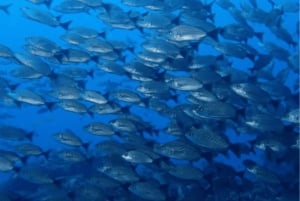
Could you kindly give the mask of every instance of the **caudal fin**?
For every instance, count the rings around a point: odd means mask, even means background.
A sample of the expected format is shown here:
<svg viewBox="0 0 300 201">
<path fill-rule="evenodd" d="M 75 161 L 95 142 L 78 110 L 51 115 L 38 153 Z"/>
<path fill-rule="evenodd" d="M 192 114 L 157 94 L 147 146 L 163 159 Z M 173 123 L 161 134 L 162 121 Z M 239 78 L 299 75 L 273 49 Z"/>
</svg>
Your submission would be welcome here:
<svg viewBox="0 0 300 201">
<path fill-rule="evenodd" d="M 9 7 L 13 4 L 9 4 L 5 5 L 0 5 L 0 10 L 1 10 L 8 15 L 10 14 L 8 8 L 9 10 Z"/>
</svg>

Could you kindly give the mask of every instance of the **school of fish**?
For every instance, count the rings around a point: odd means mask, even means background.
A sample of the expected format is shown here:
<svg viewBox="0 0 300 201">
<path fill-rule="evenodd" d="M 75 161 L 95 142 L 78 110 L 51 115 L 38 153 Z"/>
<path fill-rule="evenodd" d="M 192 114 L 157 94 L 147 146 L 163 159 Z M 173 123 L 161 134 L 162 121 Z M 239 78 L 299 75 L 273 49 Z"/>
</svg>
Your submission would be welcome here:
<svg viewBox="0 0 300 201">
<path fill-rule="evenodd" d="M 0 1 L 0 18 L 8 20 L 20 14 L 24 21 L 37 29 L 50 30 L 42 35 L 28 35 L 16 49 L 5 43 L 0 43 L 0 174 L 9 177 L 0 183 L 0 201 L 210 201 L 299 201 L 299 18 L 299 1 L 253 0 L 232 1 L 228 0 L 30 0 L 11 1 L 6 4 Z M 295 18 L 294 29 L 287 25 L 287 16 Z M 31 116 L 40 117 L 40 122 L 28 126 Z M 15 120 L 17 114 L 23 114 L 23 121 Z M 42 132 L 36 128 L 41 124 L 47 129 Z M 11 33 L 11 40 L 16 35 L 20 33 Z"/>
</svg>

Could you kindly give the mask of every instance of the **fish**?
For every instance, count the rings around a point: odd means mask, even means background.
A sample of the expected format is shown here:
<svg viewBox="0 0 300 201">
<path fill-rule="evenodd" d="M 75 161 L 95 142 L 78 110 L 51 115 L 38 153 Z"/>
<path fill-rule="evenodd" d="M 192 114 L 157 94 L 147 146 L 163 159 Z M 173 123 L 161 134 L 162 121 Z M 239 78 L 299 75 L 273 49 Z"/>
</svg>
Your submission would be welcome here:
<svg viewBox="0 0 300 201">
<path fill-rule="evenodd" d="M 266 103 L 270 101 L 270 96 L 258 86 L 252 83 L 237 83 L 231 85 L 231 89 L 236 93 L 241 96 L 249 100 L 260 103 Z"/>
<path fill-rule="evenodd" d="M 106 61 L 102 63 L 98 63 L 97 67 L 103 71 L 109 73 L 120 75 L 124 75 L 126 71 L 120 64 L 114 62 L 108 61 Z"/>
<path fill-rule="evenodd" d="M 83 44 L 81 44 L 84 49 L 91 53 L 100 54 L 105 54 L 113 52 L 114 50 L 113 48 L 107 41 L 98 39 L 96 38 L 92 38 L 90 39 L 86 39 Z"/>
<path fill-rule="evenodd" d="M 115 103 L 109 103 L 109 102 L 105 104 L 95 104 L 89 107 L 88 110 L 95 114 L 117 114 L 121 112 L 127 112 L 127 108 L 123 108 Z"/>
<path fill-rule="evenodd" d="M 148 182 L 138 182 L 132 184 L 128 187 L 129 191 L 142 198 L 148 200 L 158 201 L 162 201 L 166 199 L 164 192 L 154 185 Z"/>
<path fill-rule="evenodd" d="M 130 119 L 126 118 L 117 118 L 119 119 L 112 120 L 109 122 L 111 126 L 114 126 L 112 127 L 120 132 L 125 132 L 134 133 L 138 132 L 138 129 L 134 123 Z"/>
<path fill-rule="evenodd" d="M 139 180 L 139 176 L 136 173 L 130 166 L 119 164 L 104 164 L 103 166 L 97 167 L 97 169 L 98 171 L 103 173 L 113 179 L 122 183 L 129 183 L 136 182 Z"/>
<path fill-rule="evenodd" d="M 50 93 L 51 96 L 60 100 L 76 100 L 80 99 L 81 95 L 81 90 L 76 86 L 71 86 L 69 82 L 68 85 L 63 85 L 67 83 L 60 84 L 56 82 L 52 89 L 52 90 Z"/>
<path fill-rule="evenodd" d="M 214 94 L 209 91 L 202 88 L 200 89 L 196 91 L 192 91 L 190 94 L 191 96 L 189 97 L 193 98 L 192 97 L 196 99 L 196 104 L 198 101 L 202 102 L 200 101 L 205 101 L 210 102 L 217 101 L 217 97 Z M 190 100 L 195 100 L 193 99 L 188 99 L 191 103 L 195 103 Z"/>
<path fill-rule="evenodd" d="M 112 92 L 112 96 L 116 99 L 120 101 L 131 103 L 143 106 L 147 101 L 147 99 L 144 99 L 141 97 L 136 93 L 130 90 L 125 89 L 121 89 Z"/>
<path fill-rule="evenodd" d="M 177 77 L 168 81 L 167 84 L 172 88 L 176 90 L 191 91 L 196 91 L 202 88 L 203 85 L 197 80 L 193 78 L 189 77 Z"/>
<path fill-rule="evenodd" d="M 80 68 L 67 68 L 69 69 L 65 69 L 61 71 L 61 74 L 76 80 L 84 79 L 89 76 L 89 77 L 93 78 L 94 74 L 94 71 L 92 70 L 88 70 Z"/>
<path fill-rule="evenodd" d="M 274 27 L 270 27 L 270 29 L 272 32 L 274 34 L 280 39 L 287 43 L 291 45 L 297 45 L 297 41 L 296 43 L 293 37 L 287 30 L 280 26 L 272 26 Z"/>
<path fill-rule="evenodd" d="M 242 59 L 247 58 L 248 58 L 253 61 L 255 58 L 255 56 L 257 53 L 255 49 L 246 44 L 237 43 L 231 42 L 222 42 L 220 43 L 213 43 L 214 48 L 222 54 L 226 56 L 231 56 Z"/>
<path fill-rule="evenodd" d="M 8 93 L 8 95 L 18 102 L 17 104 L 25 103 L 33 105 L 38 105 L 36 106 L 42 105 L 46 106 L 48 110 L 52 110 L 53 105 L 54 107 L 54 102 L 47 101 L 43 99 L 43 97 L 39 95 L 28 89 L 16 89 L 15 91 L 11 92 Z"/>
<path fill-rule="evenodd" d="M 4 157 L 1 156 L 0 159 L 0 171 L 12 171 L 14 170 L 14 166 L 13 162 Z"/>
<path fill-rule="evenodd" d="M 60 55 L 57 56 L 59 62 L 62 63 L 68 64 L 71 63 L 82 63 L 89 62 L 92 60 L 97 60 L 97 57 L 93 58 L 91 57 L 89 53 L 84 50 L 72 48 L 68 48 L 70 49 L 63 50 Z"/>
<path fill-rule="evenodd" d="M 42 75 L 46 76 L 50 75 L 51 71 L 51 69 L 49 65 L 45 62 L 44 62 L 37 56 L 32 55 L 28 54 L 16 53 L 14 56 L 20 64 L 24 65 L 31 68 L 35 71 L 42 74 Z"/>
<path fill-rule="evenodd" d="M 263 38 L 263 33 L 259 32 L 255 32 L 252 28 L 253 27 L 243 25 L 243 24 L 234 23 L 232 24 L 226 25 L 225 27 L 220 29 L 220 31 L 219 31 L 222 36 L 223 37 L 230 40 L 241 41 L 246 41 L 251 38 L 253 37 L 257 37 L 260 40 L 264 39 Z"/>
<path fill-rule="evenodd" d="M 218 120 L 219 119 L 233 118 L 237 115 L 237 111 L 231 104 L 220 102 L 222 101 L 216 101 L 212 102 L 204 102 L 186 107 L 183 111 L 188 115 L 193 118 L 198 119 L 214 119 Z"/>
<path fill-rule="evenodd" d="M 286 50 L 286 49 L 275 44 L 271 42 L 267 42 L 269 43 L 264 43 L 264 46 L 265 48 L 270 54 L 271 55 L 276 58 L 281 60 L 286 61 L 288 60 L 289 54 L 288 50 Z"/>
<path fill-rule="evenodd" d="M 76 100 L 62 100 L 55 105 L 59 106 L 66 111 L 72 112 L 80 114 L 87 114 L 91 116 L 93 116 L 93 113 L 82 103 Z"/>
<path fill-rule="evenodd" d="M 200 151 L 199 151 L 192 145 L 179 140 L 175 140 L 162 144 L 154 144 L 153 149 L 154 152 L 167 157 L 182 160 L 196 160 L 200 158 Z"/>
<path fill-rule="evenodd" d="M 52 0 L 26 0 L 34 4 L 45 4 L 49 9 L 52 3 Z"/>
<path fill-rule="evenodd" d="M 266 132 L 270 131 L 277 132 L 281 132 L 284 128 L 284 126 L 280 119 L 277 118 L 273 116 L 266 114 L 252 114 L 254 115 L 247 116 L 247 118 L 245 121 L 245 123 L 249 126 L 258 130 L 262 132 Z"/>
<path fill-rule="evenodd" d="M 65 33 L 60 36 L 61 39 L 65 42 L 71 45 L 75 45 L 78 46 L 84 42 L 84 37 L 83 37 L 78 33 L 73 31 L 69 31 Z M 63 54 L 62 55 L 63 57 Z"/>
<path fill-rule="evenodd" d="M 282 120 L 292 123 L 299 124 L 299 113 L 300 115 L 299 111 L 300 112 L 298 108 L 294 108 L 296 109 L 291 109 L 287 114 L 283 116 Z"/>
<path fill-rule="evenodd" d="M 36 184 L 54 184 L 55 182 L 54 178 L 51 177 L 47 172 L 43 171 L 41 167 L 31 166 L 33 167 L 28 166 L 30 167 L 25 167 L 21 169 L 18 175 L 18 177 L 19 177 L 31 183 Z"/>
<path fill-rule="evenodd" d="M 92 185 L 87 185 L 75 191 L 75 197 L 79 199 L 83 199 L 94 200 L 99 199 L 101 200 L 106 199 L 106 195 L 96 186 Z"/>
<path fill-rule="evenodd" d="M 84 90 L 81 94 L 81 98 L 86 101 L 88 101 L 92 103 L 99 104 L 104 104 L 108 103 L 108 101 L 106 97 L 97 91 L 91 90 Z"/>
<path fill-rule="evenodd" d="M 81 151 L 74 149 L 65 149 L 61 150 L 56 152 L 58 153 L 54 153 L 62 162 L 75 163 L 86 161 L 87 161 L 90 159 L 86 156 Z"/>
<path fill-rule="evenodd" d="M 222 150 L 226 150 L 228 149 L 230 145 L 226 138 L 224 136 L 220 135 L 213 131 L 208 129 L 191 129 L 191 131 L 189 133 L 185 134 L 185 137 L 193 143 L 198 146 L 205 151 L 206 150 L 215 151 Z"/>
<path fill-rule="evenodd" d="M 171 26 L 172 22 L 172 16 L 168 16 L 161 13 L 159 14 L 149 12 L 141 16 L 136 20 L 136 24 L 138 27 L 150 29 L 164 29 L 170 26 Z"/>
<path fill-rule="evenodd" d="M 166 55 L 171 58 L 178 58 L 182 56 L 180 50 L 176 45 L 169 41 L 161 39 L 155 39 L 151 40 L 148 40 L 142 43 L 142 48 L 143 46 L 144 50 L 154 53 L 165 55 Z"/>
<path fill-rule="evenodd" d="M 93 8 L 94 9 L 95 9 L 103 5 L 103 4 L 102 0 L 78 0 L 78 1 L 83 3 L 89 7 Z"/>
<path fill-rule="evenodd" d="M 51 57 L 55 57 L 56 55 L 60 53 L 61 49 L 59 45 L 52 41 L 44 37 L 28 37 L 26 38 L 26 42 L 27 42 L 25 46 L 29 53 L 31 53 L 31 54 L 43 57 L 47 57 L 47 58 Z"/>
<path fill-rule="evenodd" d="M 126 12 L 119 7 L 113 4 L 103 4 L 104 9 L 102 13 L 101 11 L 97 16 L 100 20 L 106 23 L 115 28 L 121 29 L 130 30 L 134 29 L 136 27 L 134 23 L 131 19 L 129 15 L 130 14 Z"/>
<path fill-rule="evenodd" d="M 115 134 L 116 133 L 111 126 L 104 124 L 100 122 L 94 122 L 84 126 L 84 129 L 88 131 L 89 133 L 99 136 L 111 136 Z"/>
<path fill-rule="evenodd" d="M 84 12 L 88 13 L 90 8 L 85 4 L 79 1 L 74 1 L 66 0 L 55 6 L 54 5 L 53 10 L 54 10 L 58 12 L 66 14 L 75 13 L 84 13 Z"/>
<path fill-rule="evenodd" d="M 14 55 L 13 51 L 8 47 L 2 44 L 0 46 L 0 57 L 4 58 L 13 59 Z"/>
<path fill-rule="evenodd" d="M 208 35 L 207 34 L 207 33 L 199 28 L 192 26 L 181 24 L 183 25 L 178 25 L 170 29 L 169 39 L 173 41 L 180 42 L 188 41 L 189 42 L 195 42 L 199 41 Z"/>
<path fill-rule="evenodd" d="M 139 0 L 122 0 L 122 2 L 121 0 L 122 4 L 129 6 L 137 7 L 141 7 L 147 5 L 147 3 L 138 1 Z"/>
<path fill-rule="evenodd" d="M 170 167 L 170 169 L 168 171 L 169 174 L 175 177 L 186 180 L 194 180 L 199 181 L 204 178 L 202 177 L 204 176 L 202 172 L 202 171 L 195 167 L 188 165 L 182 165 L 178 166 Z"/>
<path fill-rule="evenodd" d="M 1 125 L 0 128 L 0 138 L 6 140 L 20 141 L 24 141 L 27 140 L 32 141 L 32 140 L 34 133 L 32 132 L 27 131 L 21 128 L 8 125 Z"/>
<path fill-rule="evenodd" d="M 74 33 L 79 35 L 77 36 L 79 36 L 86 39 L 90 39 L 95 38 L 99 36 L 105 38 L 105 32 L 100 32 L 97 30 L 93 28 L 85 26 L 79 26 L 75 27 L 71 27 L 68 31 L 67 33 Z"/>
<path fill-rule="evenodd" d="M 12 151 L 4 150 L 0 150 L 0 156 L 7 159 L 8 160 L 14 163 L 19 162 L 25 163 L 27 159 L 25 156 L 25 158 L 18 155 L 16 152 Z"/>
<path fill-rule="evenodd" d="M 40 23 L 54 27 L 58 27 L 59 26 L 67 30 L 69 26 L 71 23 L 71 21 L 63 22 L 65 23 L 60 22 L 60 18 L 59 17 L 55 17 L 51 12 L 44 10 L 31 7 L 24 7 L 21 9 L 24 16 L 25 16 L 29 19 L 33 20 Z"/>
<path fill-rule="evenodd" d="M 252 161 L 246 160 L 248 161 L 244 161 L 244 162 L 246 166 L 247 171 L 248 171 L 255 176 L 256 179 L 264 183 L 275 184 L 276 184 L 280 183 L 279 178 L 271 171 L 265 168 L 258 165 L 257 165 Z"/>
<path fill-rule="evenodd" d="M 195 70 L 196 71 L 191 71 L 191 77 L 202 83 L 203 85 L 208 86 L 211 84 L 215 83 L 221 80 L 221 76 L 216 72 L 210 68 L 208 67 L 203 67 L 203 68 Z"/>
<path fill-rule="evenodd" d="M 2 10 L 5 14 L 10 15 L 9 10 L 8 9 L 13 5 L 11 4 L 3 4 L 5 5 L 0 5 L 0 10 Z"/>
<path fill-rule="evenodd" d="M 88 150 L 90 143 L 84 143 L 81 138 L 77 136 L 74 132 L 70 130 L 65 130 L 67 131 L 63 131 L 55 133 L 52 135 L 54 139 L 63 144 L 72 146 L 77 147 L 81 146 Z"/>
<path fill-rule="evenodd" d="M 102 155 L 106 156 L 115 155 L 115 154 L 120 155 L 124 154 L 127 151 L 125 147 L 124 147 L 119 143 L 113 140 L 107 140 L 96 144 L 95 147 L 98 152 L 98 150 L 100 151 Z"/>
<path fill-rule="evenodd" d="M 176 98 L 170 94 L 169 87 L 166 83 L 159 81 L 144 81 L 146 82 L 142 82 L 136 89 L 137 91 L 142 93 L 146 96 L 150 96 L 161 97 L 159 98 L 166 97 L 164 98 L 169 99 Z"/>
<path fill-rule="evenodd" d="M 27 143 L 23 143 L 23 144 L 16 145 L 15 147 L 16 151 L 20 153 L 26 157 L 31 156 L 38 156 L 42 155 L 47 159 L 49 155 L 50 151 L 44 151 L 38 146 L 34 144 Z"/>
<path fill-rule="evenodd" d="M 145 163 L 152 163 L 153 161 L 153 159 L 148 155 L 141 150 L 132 150 L 127 152 L 123 154 L 122 153 L 122 158 L 127 161 L 132 163 L 136 163 L 140 164 Z"/>
</svg>

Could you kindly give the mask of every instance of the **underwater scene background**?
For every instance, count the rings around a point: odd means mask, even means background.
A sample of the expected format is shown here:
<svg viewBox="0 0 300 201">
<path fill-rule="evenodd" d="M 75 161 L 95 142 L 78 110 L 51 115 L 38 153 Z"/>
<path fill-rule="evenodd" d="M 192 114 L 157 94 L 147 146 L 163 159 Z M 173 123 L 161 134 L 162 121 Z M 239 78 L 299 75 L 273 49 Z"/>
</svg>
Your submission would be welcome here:
<svg viewBox="0 0 300 201">
<path fill-rule="evenodd" d="M 129 200 L 172 201 L 259 201 L 263 200 L 290 201 L 299 200 L 299 3 L 295 0 L 234 0 L 24 0 L 0 0 L 0 201 L 19 201 L 23 200 L 42 201 L 76 200 L 89 201 L 125 201 Z"/>
</svg>

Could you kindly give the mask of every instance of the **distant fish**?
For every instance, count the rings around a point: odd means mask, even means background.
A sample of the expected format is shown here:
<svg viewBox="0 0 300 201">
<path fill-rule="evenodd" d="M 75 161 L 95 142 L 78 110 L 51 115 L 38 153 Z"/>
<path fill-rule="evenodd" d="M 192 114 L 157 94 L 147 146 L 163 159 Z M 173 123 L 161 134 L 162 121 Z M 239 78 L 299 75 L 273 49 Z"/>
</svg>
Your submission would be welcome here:
<svg viewBox="0 0 300 201">
<path fill-rule="evenodd" d="M 28 89 L 18 89 L 14 91 L 9 93 L 8 95 L 14 99 L 16 102 L 17 100 L 17 104 L 27 103 L 28 104 L 40 106 L 40 105 L 44 105 L 46 106 L 48 110 L 52 110 L 53 105 L 54 107 L 54 102 L 49 102 L 44 100 L 43 97 L 32 91 Z"/>
<path fill-rule="evenodd" d="M 117 118 L 119 119 L 111 120 L 109 123 L 117 130 L 121 132 L 135 133 L 139 130 L 138 129 L 134 122 L 133 123 L 130 119 L 124 118 Z"/>
<path fill-rule="evenodd" d="M 129 183 L 136 182 L 139 180 L 139 176 L 137 174 L 131 167 L 126 164 L 111 164 L 107 163 L 109 164 L 102 164 L 104 165 L 97 168 L 98 171 L 103 173 L 113 179 L 122 183 Z"/>
<path fill-rule="evenodd" d="M 83 114 L 87 114 L 91 116 L 93 116 L 93 112 L 92 112 L 87 108 L 85 104 L 82 103 L 77 100 L 62 100 L 56 104 L 66 111 L 77 113 L 83 115 Z"/>
<path fill-rule="evenodd" d="M 98 8 L 102 6 L 104 4 L 102 0 L 76 0 L 80 2 L 81 2 L 90 7 L 94 9 Z"/>
<path fill-rule="evenodd" d="M 105 32 L 100 32 L 97 30 L 91 27 L 85 26 L 76 26 L 78 27 L 73 27 L 68 30 L 69 33 L 73 33 L 77 34 L 83 38 L 88 39 L 95 38 L 99 36 L 101 36 L 103 38 L 107 37 L 105 36 Z"/>
<path fill-rule="evenodd" d="M 252 27 L 236 23 L 237 24 L 230 24 L 220 29 L 220 33 L 222 36 L 223 37 L 230 40 L 242 41 L 246 41 L 251 38 L 253 37 L 257 37 L 261 42 L 263 38 L 263 33 L 259 32 L 255 32 L 252 28 Z"/>
<path fill-rule="evenodd" d="M 0 44 L 0 57 L 10 59 L 11 59 L 15 56 L 13 56 L 14 54 L 12 50 L 10 48 L 3 44 Z"/>
<path fill-rule="evenodd" d="M 261 103 L 268 103 L 270 100 L 270 96 L 257 85 L 256 85 L 252 83 L 236 83 L 231 85 L 231 89 L 236 93 L 241 96 L 251 101 Z"/>
<path fill-rule="evenodd" d="M 200 152 L 192 145 L 183 141 L 178 140 L 174 140 L 163 144 L 155 144 L 153 149 L 155 153 L 157 153 L 163 156 L 176 159 L 183 160 L 196 160 L 200 158 Z"/>
<path fill-rule="evenodd" d="M 108 101 L 106 97 L 99 92 L 98 91 L 90 90 L 86 90 L 81 93 L 81 98 L 84 100 L 97 104 L 104 104 L 108 103 Z"/>
<path fill-rule="evenodd" d="M 34 144 L 28 143 L 24 143 L 15 146 L 16 151 L 26 157 L 33 156 L 38 156 L 43 155 L 47 160 L 50 152 L 51 151 L 43 151 L 42 148 Z"/>
<path fill-rule="evenodd" d="M 63 144 L 76 147 L 82 146 L 83 147 L 86 149 L 88 148 L 89 144 L 90 143 L 83 143 L 83 142 L 76 134 L 69 130 L 65 130 L 67 131 L 63 131 L 55 133 L 52 135 L 55 140 Z"/>
<path fill-rule="evenodd" d="M 189 106 L 184 109 L 184 112 L 190 116 L 191 117 L 197 119 L 213 119 L 218 120 L 230 118 L 234 118 L 237 112 L 235 108 L 230 104 L 221 102 L 222 101 L 215 101 L 211 102 L 204 102 L 194 105 Z"/>
<path fill-rule="evenodd" d="M 4 5 L 0 5 L 0 10 L 1 10 L 8 15 L 10 15 L 8 8 L 9 9 L 10 8 L 12 4 L 8 4 Z"/>
<path fill-rule="evenodd" d="M 18 177 L 23 179 L 31 183 L 39 185 L 48 184 L 55 184 L 56 182 L 54 178 L 53 178 L 46 172 L 40 167 L 32 165 L 33 166 L 28 165 L 30 166 L 23 167 L 20 171 L 19 170 Z"/>
<path fill-rule="evenodd" d="M 15 58 L 19 63 L 24 65 L 30 68 L 31 68 L 38 73 L 39 73 L 45 76 L 50 76 L 51 72 L 51 68 L 48 63 L 44 62 L 40 57 L 33 55 L 25 53 L 15 53 L 14 56 Z M 50 51 L 50 48 L 49 49 Z"/>
<path fill-rule="evenodd" d="M 48 7 L 46 8 L 50 8 L 51 4 L 52 4 L 52 0 L 26 0 L 28 1 L 35 4 L 44 4 Z"/>
<path fill-rule="evenodd" d="M 207 36 L 206 32 L 197 27 L 190 26 L 188 25 L 177 25 L 170 30 L 169 39 L 175 41 L 182 42 L 186 41 L 193 42 L 199 41 L 202 39 Z"/>
<path fill-rule="evenodd" d="M 56 27 L 60 26 L 65 29 L 67 30 L 71 22 L 72 21 L 64 22 L 65 23 L 60 22 L 60 17 L 56 17 L 50 12 L 45 10 L 34 8 L 27 7 L 23 7 L 22 9 L 22 13 L 23 13 L 26 18 L 27 16 L 27 18 L 38 22 L 44 24 L 54 27 Z"/>
<path fill-rule="evenodd" d="M 139 182 L 131 184 L 129 187 L 128 186 L 129 191 L 142 198 L 146 200 L 157 201 L 164 201 L 166 198 L 164 191 L 161 190 L 159 186 L 153 185 L 152 183 L 148 182 Z"/>
<path fill-rule="evenodd" d="M 111 126 L 109 125 L 104 124 L 99 122 L 92 122 L 94 123 L 90 123 L 84 126 L 84 129 L 90 133 L 94 135 L 101 136 L 111 136 L 115 134 L 115 132 Z"/>
<path fill-rule="evenodd" d="M 249 160 L 245 160 L 244 163 L 248 172 L 250 172 L 253 176 L 254 174 L 255 179 L 259 181 L 257 182 L 262 182 L 266 184 L 272 184 L 277 185 L 281 182 L 280 181 L 277 175 L 275 174 L 270 170 L 266 168 L 256 164 L 253 162 Z"/>
<path fill-rule="evenodd" d="M 1 156 L 0 157 L 0 171 L 4 172 L 7 171 L 13 171 L 15 167 L 14 168 L 14 163 L 6 158 Z"/>
<path fill-rule="evenodd" d="M 54 10 L 60 13 L 66 14 L 79 13 L 88 13 L 89 11 L 89 7 L 85 4 L 81 2 L 78 1 L 66 0 L 55 6 L 54 5 L 53 10 Z"/>
<path fill-rule="evenodd" d="M 61 50 L 61 49 L 58 44 L 57 44 L 50 40 L 44 37 L 27 37 L 26 40 L 27 43 L 26 43 L 25 47 L 29 52 L 30 53 L 35 55 L 49 58 L 50 57 L 55 57 Z"/>
<path fill-rule="evenodd" d="M 197 80 L 193 78 L 189 77 L 175 77 L 177 78 L 170 79 L 167 83 L 170 87 L 177 90 L 188 91 L 194 91 L 198 90 L 202 88 L 202 84 Z"/>
<path fill-rule="evenodd" d="M 53 153 L 51 154 L 55 154 L 56 157 L 63 162 L 72 163 L 76 163 L 81 162 L 88 161 L 88 159 L 86 155 L 80 151 L 75 149 L 65 149 L 57 151 L 57 153 Z"/>
<path fill-rule="evenodd" d="M 175 177 L 186 180 L 192 180 L 201 181 L 199 180 L 203 179 L 204 175 L 200 169 L 195 167 L 191 165 L 180 165 L 178 166 L 169 167 L 171 168 L 168 171 L 169 174 Z"/>
<path fill-rule="evenodd" d="M 16 127 L 7 125 L 1 125 L 0 128 L 0 138 L 6 140 L 19 141 L 23 141 L 27 139 L 28 140 L 32 141 L 33 136 L 33 132 L 29 132 L 21 128 Z"/>
<path fill-rule="evenodd" d="M 299 108 L 295 108 L 297 109 L 291 109 L 290 112 L 289 110 L 287 114 L 282 117 L 282 120 L 292 123 L 296 124 L 300 124 L 300 112 Z"/>
<path fill-rule="evenodd" d="M 122 154 L 122 158 L 127 161 L 132 163 L 136 163 L 140 164 L 145 163 L 152 163 L 153 161 L 153 160 L 150 156 L 143 152 L 143 150 L 131 150 L 126 153 Z"/>
<path fill-rule="evenodd" d="M 186 138 L 196 145 L 200 147 L 205 151 L 205 150 L 216 151 L 225 150 L 229 148 L 229 143 L 225 137 L 221 135 L 217 134 L 217 132 L 212 131 L 208 129 L 191 129 L 191 131 L 189 133 L 185 134 Z"/>
</svg>

